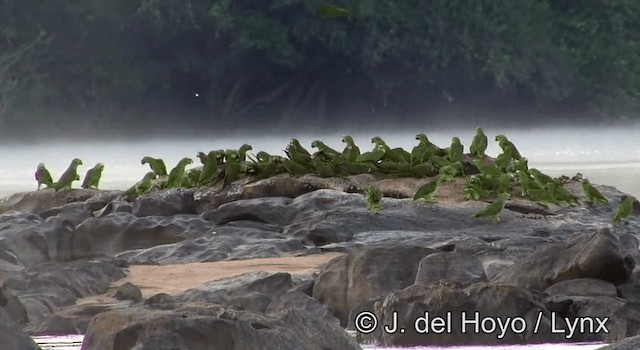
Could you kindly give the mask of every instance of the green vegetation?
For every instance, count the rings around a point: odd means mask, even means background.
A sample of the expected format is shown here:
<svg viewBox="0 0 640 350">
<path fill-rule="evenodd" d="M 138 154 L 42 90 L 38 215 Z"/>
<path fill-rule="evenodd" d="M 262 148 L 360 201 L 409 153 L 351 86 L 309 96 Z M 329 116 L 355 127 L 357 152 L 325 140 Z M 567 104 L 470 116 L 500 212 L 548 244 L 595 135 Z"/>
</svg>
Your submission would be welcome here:
<svg viewBox="0 0 640 350">
<path fill-rule="evenodd" d="M 102 125 L 107 120 L 121 120 L 145 114 L 177 114 L 216 125 L 240 121 L 264 121 L 275 118 L 285 123 L 307 114 L 319 120 L 348 116 L 366 118 L 372 114 L 405 115 L 453 104 L 479 106 L 532 105 L 549 110 L 625 112 L 638 110 L 640 83 L 640 2 L 630 0 L 610 1 L 528 0 L 436 0 L 432 1 L 344 0 L 333 3 L 317 0 L 237 1 L 225 0 L 96 0 L 74 1 L 0 0 L 0 119 L 2 128 L 29 117 L 43 124 L 64 119 L 56 111 L 81 113 L 85 125 Z"/>
</svg>

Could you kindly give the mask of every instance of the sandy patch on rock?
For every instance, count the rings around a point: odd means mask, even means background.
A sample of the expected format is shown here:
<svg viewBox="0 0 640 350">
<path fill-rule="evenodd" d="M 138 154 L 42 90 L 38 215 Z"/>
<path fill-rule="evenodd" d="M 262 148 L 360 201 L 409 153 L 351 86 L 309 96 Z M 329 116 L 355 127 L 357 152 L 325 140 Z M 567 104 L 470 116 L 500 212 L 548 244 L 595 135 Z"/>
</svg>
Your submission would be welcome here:
<svg viewBox="0 0 640 350">
<path fill-rule="evenodd" d="M 181 264 L 155 266 L 157 265 L 131 265 L 128 269 L 128 276 L 112 284 L 110 289 L 114 289 L 127 282 L 131 283 L 140 289 L 144 299 L 159 293 L 166 293 L 172 295 L 177 295 L 191 288 L 195 288 L 206 282 L 240 275 L 249 272 L 257 272 L 261 271 L 273 273 L 280 272 L 286 272 L 292 275 L 302 275 L 318 271 L 331 260 L 345 254 L 341 253 L 332 252 L 320 254 L 292 257 L 264 258 Z M 114 302 L 112 290 L 106 293 L 77 300 L 76 305 Z"/>
</svg>

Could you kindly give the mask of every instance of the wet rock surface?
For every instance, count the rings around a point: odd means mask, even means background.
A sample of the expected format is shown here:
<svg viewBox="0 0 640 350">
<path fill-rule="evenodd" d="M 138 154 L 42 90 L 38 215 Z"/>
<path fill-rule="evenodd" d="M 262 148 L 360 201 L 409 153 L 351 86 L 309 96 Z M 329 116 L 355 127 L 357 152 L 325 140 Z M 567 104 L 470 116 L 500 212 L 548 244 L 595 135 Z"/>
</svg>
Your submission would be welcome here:
<svg viewBox="0 0 640 350">
<path fill-rule="evenodd" d="M 608 333 L 601 331 L 576 333 L 571 337 L 550 332 L 509 332 L 500 340 L 480 333 L 420 334 L 412 331 L 391 334 L 380 330 L 358 335 L 359 339 L 390 345 L 531 343 L 545 341 L 621 340 L 640 332 L 640 284 L 638 238 L 640 227 L 635 216 L 613 227 L 609 220 L 624 194 L 611 187 L 599 187 L 611 205 L 587 205 L 578 182 L 569 180 L 565 187 L 581 200 L 576 206 L 543 208 L 517 196 L 508 202 L 498 222 L 470 217 L 487 203 L 463 200 L 460 178 L 442 186 L 437 203 L 413 202 L 411 197 L 428 179 L 383 179 L 370 175 L 331 178 L 279 176 L 254 182 L 238 181 L 222 191 L 219 187 L 150 193 L 128 203 L 118 191 L 76 190 L 55 192 L 47 190 L 16 194 L 0 201 L 0 301 L 5 317 L 32 334 L 88 333 L 86 349 L 139 347 L 143 349 L 194 348 L 207 342 L 224 348 L 335 349 L 358 348 L 343 330 L 354 327 L 354 318 L 364 310 L 384 319 L 397 312 L 399 323 L 412 321 L 429 309 L 434 317 L 444 313 L 479 312 L 495 318 L 521 316 L 529 327 L 538 322 L 548 328 L 554 319 L 561 328 L 577 320 L 608 317 Z M 145 300 L 136 285 L 120 285 L 120 291 L 111 285 L 126 275 L 129 265 L 144 264 L 162 265 L 319 254 L 325 252 L 345 252 L 316 273 L 302 277 L 281 273 L 257 272 L 209 282 L 178 295 L 158 294 Z M 366 209 L 362 192 L 374 182 L 385 195 L 382 212 L 376 215 Z M 107 292 L 112 299 L 75 305 L 78 299 Z"/>
</svg>

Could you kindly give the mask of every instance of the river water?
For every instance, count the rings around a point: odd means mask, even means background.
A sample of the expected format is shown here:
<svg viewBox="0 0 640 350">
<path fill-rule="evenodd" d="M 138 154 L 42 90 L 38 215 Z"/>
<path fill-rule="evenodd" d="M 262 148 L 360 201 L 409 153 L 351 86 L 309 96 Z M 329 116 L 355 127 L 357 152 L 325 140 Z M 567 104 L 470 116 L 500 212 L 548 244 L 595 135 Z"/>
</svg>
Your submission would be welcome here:
<svg viewBox="0 0 640 350">
<path fill-rule="evenodd" d="M 244 143 L 252 144 L 255 152 L 262 150 L 275 154 L 283 154 L 283 149 L 292 137 L 297 137 L 305 147 L 309 147 L 312 140 L 319 139 L 338 150 L 342 149 L 341 134 L 305 134 L 299 135 L 257 137 L 254 135 L 183 139 L 135 139 L 123 141 L 71 142 L 64 140 L 25 144 L 0 144 L 0 198 L 15 192 L 33 190 L 37 187 L 33 176 L 37 163 L 44 162 L 56 180 L 74 157 L 82 158 L 84 164 L 79 171 L 82 177 L 87 169 L 99 161 L 105 163 L 101 185 L 102 189 L 125 189 L 143 176 L 149 169 L 140 164 L 140 159 L 147 155 L 164 158 L 168 168 L 173 167 L 181 157 L 190 156 L 198 163 L 195 154 L 199 151 L 227 148 L 237 148 Z M 505 134 L 514 142 L 522 155 L 528 158 L 530 167 L 536 167 L 552 176 L 567 175 L 571 176 L 578 172 L 591 179 L 592 183 L 609 185 L 640 198 L 640 126 L 623 127 L 581 128 L 543 128 L 522 130 L 514 129 L 484 129 L 490 140 L 497 134 Z M 409 150 L 416 144 L 415 134 L 422 131 L 436 144 L 442 147 L 449 146 L 452 136 L 459 136 L 468 152 L 468 146 L 474 134 L 474 129 L 437 131 L 417 130 L 409 132 L 351 133 L 363 152 L 370 149 L 370 137 L 379 135 L 392 147 L 402 147 Z M 520 347 L 465 347 L 456 349 L 473 350 L 488 349 L 497 350 L 534 349 L 538 350 L 563 349 L 582 350 L 595 349 L 601 345 L 547 345 Z M 76 341 L 65 349 L 79 349 L 77 337 L 56 337 L 57 342 Z M 500 150 L 491 140 L 487 154 L 495 156 Z M 43 343 L 43 349 L 54 349 Z M 423 347 L 415 349 L 438 349 Z M 365 349 L 378 349 L 373 346 Z"/>
</svg>

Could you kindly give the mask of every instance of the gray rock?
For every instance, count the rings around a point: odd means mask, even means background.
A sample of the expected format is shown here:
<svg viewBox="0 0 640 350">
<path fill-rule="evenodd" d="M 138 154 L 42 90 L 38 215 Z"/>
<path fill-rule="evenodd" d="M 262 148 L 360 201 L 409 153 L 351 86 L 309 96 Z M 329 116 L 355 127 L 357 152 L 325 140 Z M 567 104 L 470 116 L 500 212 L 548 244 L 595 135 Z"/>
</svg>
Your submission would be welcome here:
<svg viewBox="0 0 640 350">
<path fill-rule="evenodd" d="M 122 195 L 123 191 L 106 191 L 102 190 L 91 197 L 84 202 L 85 208 L 92 212 L 97 211 L 105 207 L 109 203 L 113 201 L 117 198 Z"/>
<path fill-rule="evenodd" d="M 380 303 L 376 303 L 376 314 L 380 320 L 392 320 L 396 312 L 398 325 L 414 325 L 417 319 L 429 317 L 429 325 L 437 317 L 443 317 L 452 326 L 439 333 L 431 325 L 428 333 L 417 332 L 413 326 L 405 328 L 405 332 L 381 332 L 378 340 L 384 345 L 436 345 L 440 344 L 455 345 L 477 345 L 557 342 L 566 340 L 559 334 L 551 333 L 551 314 L 540 301 L 537 295 L 519 287 L 486 283 L 478 283 L 462 289 L 460 285 L 450 282 L 439 282 L 427 286 L 415 285 L 390 293 Z M 472 323 L 466 323 L 463 328 L 463 320 L 477 319 L 480 323 L 485 317 L 495 321 L 499 318 L 504 321 L 521 317 L 519 324 L 531 325 L 516 333 L 509 328 L 502 334 L 497 328 L 492 332 L 486 332 L 480 327 L 477 332 Z M 542 316 L 538 332 L 534 332 L 534 327 L 540 314 Z M 417 326 L 424 327 L 425 320 Z"/>
<path fill-rule="evenodd" d="M 598 348 L 596 350 L 635 350 L 640 349 L 640 335 L 635 335 L 637 336 L 630 337 L 612 344 Z"/>
<path fill-rule="evenodd" d="M 24 306 L 19 299 L 9 292 L 0 287 L 0 308 L 4 308 L 10 318 L 16 322 L 20 325 L 25 325 L 28 321 L 26 310 Z"/>
<path fill-rule="evenodd" d="M 139 306 L 130 308 L 110 311 L 97 315 L 90 324 L 82 346 L 82 350 L 103 349 L 129 349 L 134 348 L 142 350 L 232 349 L 239 350 L 268 349 L 293 350 L 348 350 L 361 348 L 341 328 L 314 317 L 300 310 L 285 310 L 273 316 L 267 316 L 249 311 L 237 311 L 212 304 L 186 304 L 172 309 L 160 310 L 151 310 Z"/>
<path fill-rule="evenodd" d="M 105 217 L 110 214 L 115 213 L 132 213 L 132 209 L 133 205 L 129 202 L 120 200 L 113 200 L 108 203 L 103 207 L 95 212 L 95 216 L 99 218 Z"/>
<path fill-rule="evenodd" d="M 277 296 L 285 293 L 295 285 L 289 273 L 279 273 L 271 274 L 263 272 L 256 273 L 248 273 L 238 276 L 214 281 L 206 283 L 196 288 L 187 291 L 179 297 L 179 300 L 184 303 L 198 302 L 219 304 L 242 310 L 249 310 L 264 313 L 272 302 Z"/>
<path fill-rule="evenodd" d="M 39 264 L 28 268 L 21 272 L 10 276 L 5 280 L 4 287 L 11 293 L 17 296 L 26 309 L 29 325 L 35 327 L 37 323 L 43 321 L 57 309 L 63 306 L 72 305 L 79 298 L 104 293 L 112 282 L 125 276 L 121 269 L 114 267 L 111 263 L 96 261 L 74 261 L 63 264 L 52 262 Z"/>
<path fill-rule="evenodd" d="M 567 296 L 557 294 L 544 299 L 544 303 L 547 308 L 555 313 L 560 318 L 578 322 L 584 324 L 584 328 L 578 332 L 580 333 L 577 338 L 566 339 L 574 341 L 578 340 L 583 341 L 603 341 L 611 339 L 610 331 L 618 332 L 620 328 L 620 323 L 626 321 L 624 316 L 620 315 L 616 316 L 617 312 L 622 309 L 629 307 L 629 303 L 622 299 L 616 297 L 604 296 Z M 604 321 L 606 329 L 600 328 L 597 319 Z"/>
<path fill-rule="evenodd" d="M 616 284 L 621 284 L 628 280 L 635 265 L 633 258 L 623 253 L 617 238 L 607 229 L 602 229 L 590 235 L 576 235 L 565 245 L 551 247 L 535 253 L 499 274 L 493 279 L 495 282 L 509 284 L 537 290 L 544 290 L 552 284 L 566 280 L 580 278 L 596 278 Z"/>
<path fill-rule="evenodd" d="M 132 214 L 139 217 L 152 216 L 170 216 L 182 214 L 196 214 L 196 205 L 192 191 L 182 188 L 163 191 L 155 191 L 141 196 L 135 199 L 132 209 Z"/>
<path fill-rule="evenodd" d="M 16 193 L 10 196 L 0 199 L 0 213 L 13 210 L 25 213 L 40 213 L 56 207 L 60 207 L 66 204 L 74 202 L 84 202 L 93 197 L 101 193 L 101 191 L 92 189 L 81 189 L 63 190 L 56 192 L 50 188 L 38 191 Z"/>
<path fill-rule="evenodd" d="M 426 285 L 436 281 L 445 280 L 457 282 L 465 285 L 469 285 L 478 282 L 486 282 L 487 278 L 484 270 L 481 261 L 470 255 L 452 252 L 437 252 L 424 257 L 420 262 L 414 284 Z"/>
<path fill-rule="evenodd" d="M 339 319 L 342 326 L 347 326 L 348 322 L 347 318 L 353 309 L 375 298 L 383 296 L 392 291 L 406 287 L 412 284 L 415 280 L 420 260 L 424 257 L 435 252 L 431 249 L 420 247 L 392 247 L 388 248 L 365 248 L 359 249 L 347 255 L 332 260 L 322 271 L 315 282 L 312 296 L 324 304 Z"/>
<path fill-rule="evenodd" d="M 4 349 L 36 350 L 40 350 L 37 345 L 6 312 L 4 308 L 0 307 L 0 343 Z"/>
<path fill-rule="evenodd" d="M 44 219 L 52 217 L 56 217 L 63 220 L 67 220 L 69 222 L 74 226 L 78 225 L 85 220 L 93 216 L 92 211 L 86 208 L 85 204 L 81 202 L 73 202 L 62 206 L 49 209 L 39 214 Z"/>
<path fill-rule="evenodd" d="M 169 217 L 152 216 L 140 217 L 125 213 L 115 213 L 102 218 L 90 218 L 77 226 L 73 238 L 73 255 L 75 259 L 80 259 L 111 256 L 120 252 L 180 242 L 188 238 L 194 238 L 199 236 L 210 228 L 211 224 L 206 222 L 196 215 L 177 215 Z"/>
<path fill-rule="evenodd" d="M 277 294 L 265 310 L 265 314 L 270 315 L 275 315 L 280 312 L 287 309 L 303 310 L 308 314 L 319 320 L 324 320 L 329 323 L 338 326 L 340 325 L 340 321 L 328 310 L 326 306 L 322 304 L 317 300 L 299 290 L 294 290 L 295 286 L 288 291 L 281 294 Z"/>
<path fill-rule="evenodd" d="M 133 301 L 137 303 L 142 301 L 142 294 L 139 288 L 128 282 L 127 282 L 117 288 L 114 298 L 121 300 L 129 300 Z"/>
<path fill-rule="evenodd" d="M 574 296 L 599 296 L 618 297 L 616 286 L 611 283 L 599 279 L 589 278 L 579 278 L 577 279 L 566 280 L 554 284 L 545 290 L 545 293 L 552 295 L 561 294 L 559 295 Z"/>
</svg>

